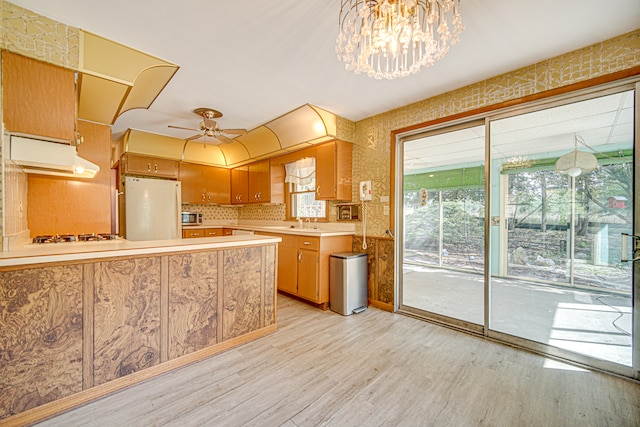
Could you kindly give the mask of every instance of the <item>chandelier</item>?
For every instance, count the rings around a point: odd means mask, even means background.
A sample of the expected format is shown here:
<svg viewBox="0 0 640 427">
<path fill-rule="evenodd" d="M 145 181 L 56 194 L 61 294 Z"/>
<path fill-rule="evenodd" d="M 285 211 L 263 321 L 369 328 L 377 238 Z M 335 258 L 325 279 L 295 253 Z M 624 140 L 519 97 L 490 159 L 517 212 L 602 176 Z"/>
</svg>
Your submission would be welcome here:
<svg viewBox="0 0 640 427">
<path fill-rule="evenodd" d="M 376 79 L 394 79 L 418 73 L 421 67 L 429 67 L 448 53 L 449 46 L 457 43 L 464 27 L 459 11 L 460 0 L 342 0 L 339 21 L 340 32 L 336 40 L 336 51 L 338 58 L 346 63 L 346 69 L 357 73 L 364 73 Z"/>
</svg>

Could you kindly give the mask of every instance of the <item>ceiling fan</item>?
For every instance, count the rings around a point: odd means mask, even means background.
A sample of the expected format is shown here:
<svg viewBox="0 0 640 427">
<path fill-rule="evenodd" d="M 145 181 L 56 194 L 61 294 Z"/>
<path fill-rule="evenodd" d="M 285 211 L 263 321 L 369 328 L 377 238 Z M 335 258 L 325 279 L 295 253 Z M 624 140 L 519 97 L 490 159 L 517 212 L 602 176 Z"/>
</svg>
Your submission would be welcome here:
<svg viewBox="0 0 640 427">
<path fill-rule="evenodd" d="M 223 116 L 223 114 L 215 109 L 207 108 L 197 108 L 192 111 L 203 118 L 198 129 L 188 128 L 172 125 L 168 125 L 169 128 L 188 130 L 200 132 L 184 140 L 187 141 L 196 140 L 205 137 L 205 143 L 207 143 L 206 138 L 208 137 L 213 139 L 213 144 L 216 145 L 233 142 L 232 138 L 241 135 L 247 135 L 247 129 L 221 129 L 215 119 Z"/>
</svg>

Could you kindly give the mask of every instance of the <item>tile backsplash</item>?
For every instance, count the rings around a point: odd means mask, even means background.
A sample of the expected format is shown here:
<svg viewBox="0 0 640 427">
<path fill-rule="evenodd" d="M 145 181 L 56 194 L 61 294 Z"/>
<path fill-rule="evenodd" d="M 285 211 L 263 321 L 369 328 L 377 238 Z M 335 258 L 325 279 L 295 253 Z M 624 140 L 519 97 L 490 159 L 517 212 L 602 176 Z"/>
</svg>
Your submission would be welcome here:
<svg viewBox="0 0 640 427">
<path fill-rule="evenodd" d="M 238 218 L 238 213 L 239 207 L 193 204 L 182 204 L 182 211 L 195 211 L 203 213 L 203 221 L 228 221 L 237 222 Z"/>
<path fill-rule="evenodd" d="M 285 205 L 281 204 L 262 204 L 258 205 L 232 206 L 204 205 L 200 204 L 182 204 L 183 211 L 195 211 L 203 213 L 203 221 L 208 222 L 216 221 L 235 222 L 242 220 L 277 221 L 285 221 L 286 213 Z"/>
<path fill-rule="evenodd" d="M 273 221 L 284 221 L 286 218 L 286 208 L 284 204 L 270 204 L 266 205 L 259 204 L 261 205 L 245 205 L 239 209 L 239 220 L 250 220 Z"/>
</svg>

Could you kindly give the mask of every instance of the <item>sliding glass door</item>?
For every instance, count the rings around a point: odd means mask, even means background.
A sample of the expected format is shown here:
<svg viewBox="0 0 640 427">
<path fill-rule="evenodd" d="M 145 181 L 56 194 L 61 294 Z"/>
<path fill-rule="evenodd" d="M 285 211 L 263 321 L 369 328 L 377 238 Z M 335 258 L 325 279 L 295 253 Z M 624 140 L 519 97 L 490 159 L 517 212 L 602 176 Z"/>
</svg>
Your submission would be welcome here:
<svg viewBox="0 0 640 427">
<path fill-rule="evenodd" d="M 629 376 L 639 371 L 632 360 L 640 358 L 634 344 L 634 298 L 633 263 L 623 261 L 633 256 L 622 252 L 622 235 L 634 233 L 634 129 L 638 119 L 634 107 L 635 87 L 628 86 L 485 117 L 475 122 L 430 130 L 404 137 L 400 144 L 402 183 L 395 188 L 404 195 L 396 229 L 402 230 L 399 266 L 399 310 L 552 355 Z"/>
<path fill-rule="evenodd" d="M 483 324 L 484 314 L 484 287 L 483 283 L 484 259 L 484 221 L 485 191 L 484 187 L 485 127 L 483 122 L 441 133 L 435 132 L 404 143 L 404 207 L 403 212 L 404 236 L 402 304 L 408 308 L 428 312 L 464 327 L 474 328 Z M 458 155 L 451 156 L 452 151 Z"/>
<path fill-rule="evenodd" d="M 491 213 L 498 225 L 490 229 L 498 244 L 491 253 L 495 255 L 492 265 L 490 329 L 566 351 L 626 366 L 632 365 L 632 264 L 620 261 L 628 254 L 621 254 L 621 233 L 633 234 L 633 91 L 625 91 L 491 121 L 492 176 L 497 185 L 492 188 L 492 198 L 501 201 Z M 561 163 L 567 159 L 574 169 L 564 170 Z"/>
</svg>

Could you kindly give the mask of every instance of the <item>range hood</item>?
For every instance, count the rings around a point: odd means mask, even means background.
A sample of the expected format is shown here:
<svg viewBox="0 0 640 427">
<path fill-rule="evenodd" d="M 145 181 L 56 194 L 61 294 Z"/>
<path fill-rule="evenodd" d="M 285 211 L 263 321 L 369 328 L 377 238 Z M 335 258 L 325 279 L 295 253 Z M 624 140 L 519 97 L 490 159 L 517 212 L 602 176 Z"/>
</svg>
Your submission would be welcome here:
<svg viewBox="0 0 640 427">
<path fill-rule="evenodd" d="M 22 170 L 27 173 L 61 176 L 79 178 L 93 178 L 100 169 L 99 166 L 79 156 L 78 155 L 75 147 L 62 142 L 32 138 L 23 136 L 11 135 L 10 140 L 10 159 L 15 163 L 21 166 Z"/>
</svg>

